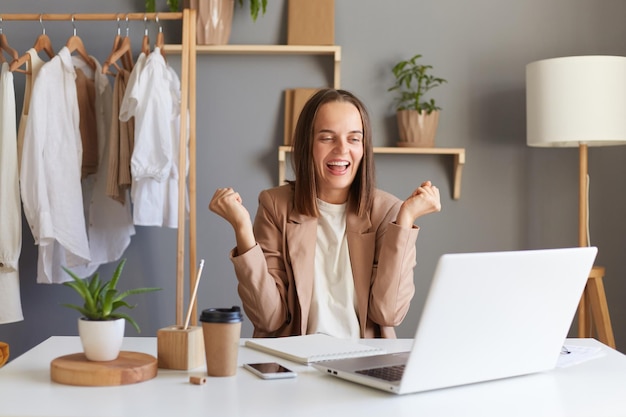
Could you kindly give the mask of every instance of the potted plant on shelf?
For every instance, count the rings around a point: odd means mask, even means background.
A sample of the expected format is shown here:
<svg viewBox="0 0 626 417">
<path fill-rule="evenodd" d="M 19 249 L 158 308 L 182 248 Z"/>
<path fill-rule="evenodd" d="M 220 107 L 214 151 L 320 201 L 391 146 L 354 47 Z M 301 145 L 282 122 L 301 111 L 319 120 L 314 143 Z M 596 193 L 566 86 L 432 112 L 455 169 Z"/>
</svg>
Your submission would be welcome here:
<svg viewBox="0 0 626 417">
<path fill-rule="evenodd" d="M 197 13 L 196 43 L 200 45 L 218 45 L 227 44 L 230 36 L 235 1 L 238 3 L 240 7 L 244 7 L 244 2 L 249 2 L 249 10 L 251 19 L 255 22 L 260 14 L 264 15 L 266 13 L 268 0 L 184 0 L 183 7 L 188 8 L 195 9 Z M 156 0 L 145 0 L 145 8 L 147 12 L 156 12 Z M 178 0 L 165 0 L 170 11 L 178 11 Z"/>
<path fill-rule="evenodd" d="M 267 0 L 249 0 L 250 6 L 250 14 L 253 21 L 256 21 L 260 12 L 265 15 L 267 7 Z M 179 10 L 179 0 L 166 0 L 166 4 L 170 12 L 175 12 Z M 145 6 L 146 12 L 156 12 L 156 0 L 145 0 Z M 189 3 L 196 3 L 203 0 L 185 0 L 185 7 L 192 5 Z M 243 7 L 244 5 L 244 0 L 237 0 L 240 6 Z M 235 0 L 227 0 L 232 2 Z"/>
<path fill-rule="evenodd" d="M 266 13 L 267 5 L 267 0 L 249 0 L 250 6 L 250 14 L 253 21 L 256 21 L 260 11 L 263 15 Z M 238 0 L 239 5 L 242 7 L 244 6 L 244 0 Z"/>
<path fill-rule="evenodd" d="M 177 0 L 166 0 L 165 2 L 170 12 L 174 12 L 178 11 L 179 7 L 179 1 Z M 145 8 L 146 12 L 155 12 L 156 10 L 156 0 L 145 0 Z"/>
<path fill-rule="evenodd" d="M 400 139 L 397 146 L 424 147 L 433 147 L 441 108 L 437 106 L 434 99 L 426 100 L 424 95 L 432 89 L 448 81 L 430 74 L 433 66 L 417 63 L 423 55 L 417 54 L 410 59 L 400 61 L 391 69 L 397 82 L 387 90 L 399 92 L 396 102 L 396 110 Z"/>
<path fill-rule="evenodd" d="M 116 288 L 127 259 L 122 259 L 116 268 L 110 281 L 102 281 L 97 271 L 89 280 L 82 279 L 66 267 L 62 268 L 71 276 L 72 280 L 62 284 L 75 290 L 82 298 L 84 302 L 82 306 L 71 304 L 62 305 L 78 311 L 82 314 L 78 321 L 78 330 L 85 355 L 89 361 L 109 361 L 117 358 L 121 348 L 126 320 L 140 333 L 140 328 L 134 319 L 127 314 L 118 310 L 123 307 L 130 309 L 136 307 L 126 303 L 125 298 L 131 295 L 161 290 L 161 288 L 146 287 L 132 289 L 121 292 Z"/>
</svg>

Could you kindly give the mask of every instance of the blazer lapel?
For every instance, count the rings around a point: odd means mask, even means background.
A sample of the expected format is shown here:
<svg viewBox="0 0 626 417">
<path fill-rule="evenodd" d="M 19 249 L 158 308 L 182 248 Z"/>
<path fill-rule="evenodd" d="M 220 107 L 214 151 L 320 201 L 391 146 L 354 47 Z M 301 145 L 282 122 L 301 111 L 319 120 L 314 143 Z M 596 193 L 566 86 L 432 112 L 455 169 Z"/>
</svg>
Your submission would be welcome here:
<svg viewBox="0 0 626 417">
<path fill-rule="evenodd" d="M 317 225 L 317 218 L 302 215 L 292 212 L 286 225 L 286 240 L 288 243 L 288 248 L 289 256 L 300 307 L 302 328 L 301 329 L 302 334 L 306 333 L 314 280 L 314 265 L 316 245 Z"/>
<path fill-rule="evenodd" d="M 347 218 L 347 238 L 358 308 L 358 312 L 362 335 L 366 326 L 369 298 L 370 281 L 374 259 L 376 232 L 370 232 L 371 226 L 371 222 L 368 215 L 361 218 L 352 213 L 348 213 Z"/>
</svg>

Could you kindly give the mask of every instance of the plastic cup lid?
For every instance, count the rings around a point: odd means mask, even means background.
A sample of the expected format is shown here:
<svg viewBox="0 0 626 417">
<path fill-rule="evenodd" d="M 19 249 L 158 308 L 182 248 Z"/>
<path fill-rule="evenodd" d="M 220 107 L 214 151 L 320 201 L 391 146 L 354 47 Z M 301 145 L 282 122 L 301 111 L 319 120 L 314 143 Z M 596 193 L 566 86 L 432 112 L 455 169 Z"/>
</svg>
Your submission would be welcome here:
<svg viewBox="0 0 626 417">
<path fill-rule="evenodd" d="M 211 308 L 202 310 L 200 318 L 200 322 L 221 323 L 234 323 L 241 322 L 243 319 L 240 307 L 234 306 L 230 308 Z"/>
</svg>

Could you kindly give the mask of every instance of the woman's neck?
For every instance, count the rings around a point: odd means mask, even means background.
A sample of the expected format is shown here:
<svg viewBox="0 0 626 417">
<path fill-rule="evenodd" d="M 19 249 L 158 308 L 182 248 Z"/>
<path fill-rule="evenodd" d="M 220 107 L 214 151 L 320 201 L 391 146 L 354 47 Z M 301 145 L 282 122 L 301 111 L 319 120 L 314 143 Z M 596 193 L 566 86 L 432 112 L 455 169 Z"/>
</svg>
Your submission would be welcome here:
<svg viewBox="0 0 626 417">
<path fill-rule="evenodd" d="M 348 198 L 348 190 L 331 190 L 330 192 L 326 191 L 327 192 L 318 192 L 317 198 L 327 203 L 334 204 L 343 204 L 347 202 Z"/>
</svg>

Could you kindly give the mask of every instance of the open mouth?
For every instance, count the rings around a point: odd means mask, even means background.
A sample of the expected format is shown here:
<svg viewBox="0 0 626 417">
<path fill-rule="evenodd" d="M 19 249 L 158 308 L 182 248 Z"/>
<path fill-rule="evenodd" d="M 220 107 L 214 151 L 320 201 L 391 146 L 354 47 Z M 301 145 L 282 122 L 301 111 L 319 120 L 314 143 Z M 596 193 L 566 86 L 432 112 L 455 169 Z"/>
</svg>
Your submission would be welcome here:
<svg viewBox="0 0 626 417">
<path fill-rule="evenodd" d="M 336 173 L 341 173 L 346 172 L 350 165 L 351 164 L 347 161 L 331 161 L 326 164 L 329 170 Z"/>
</svg>

